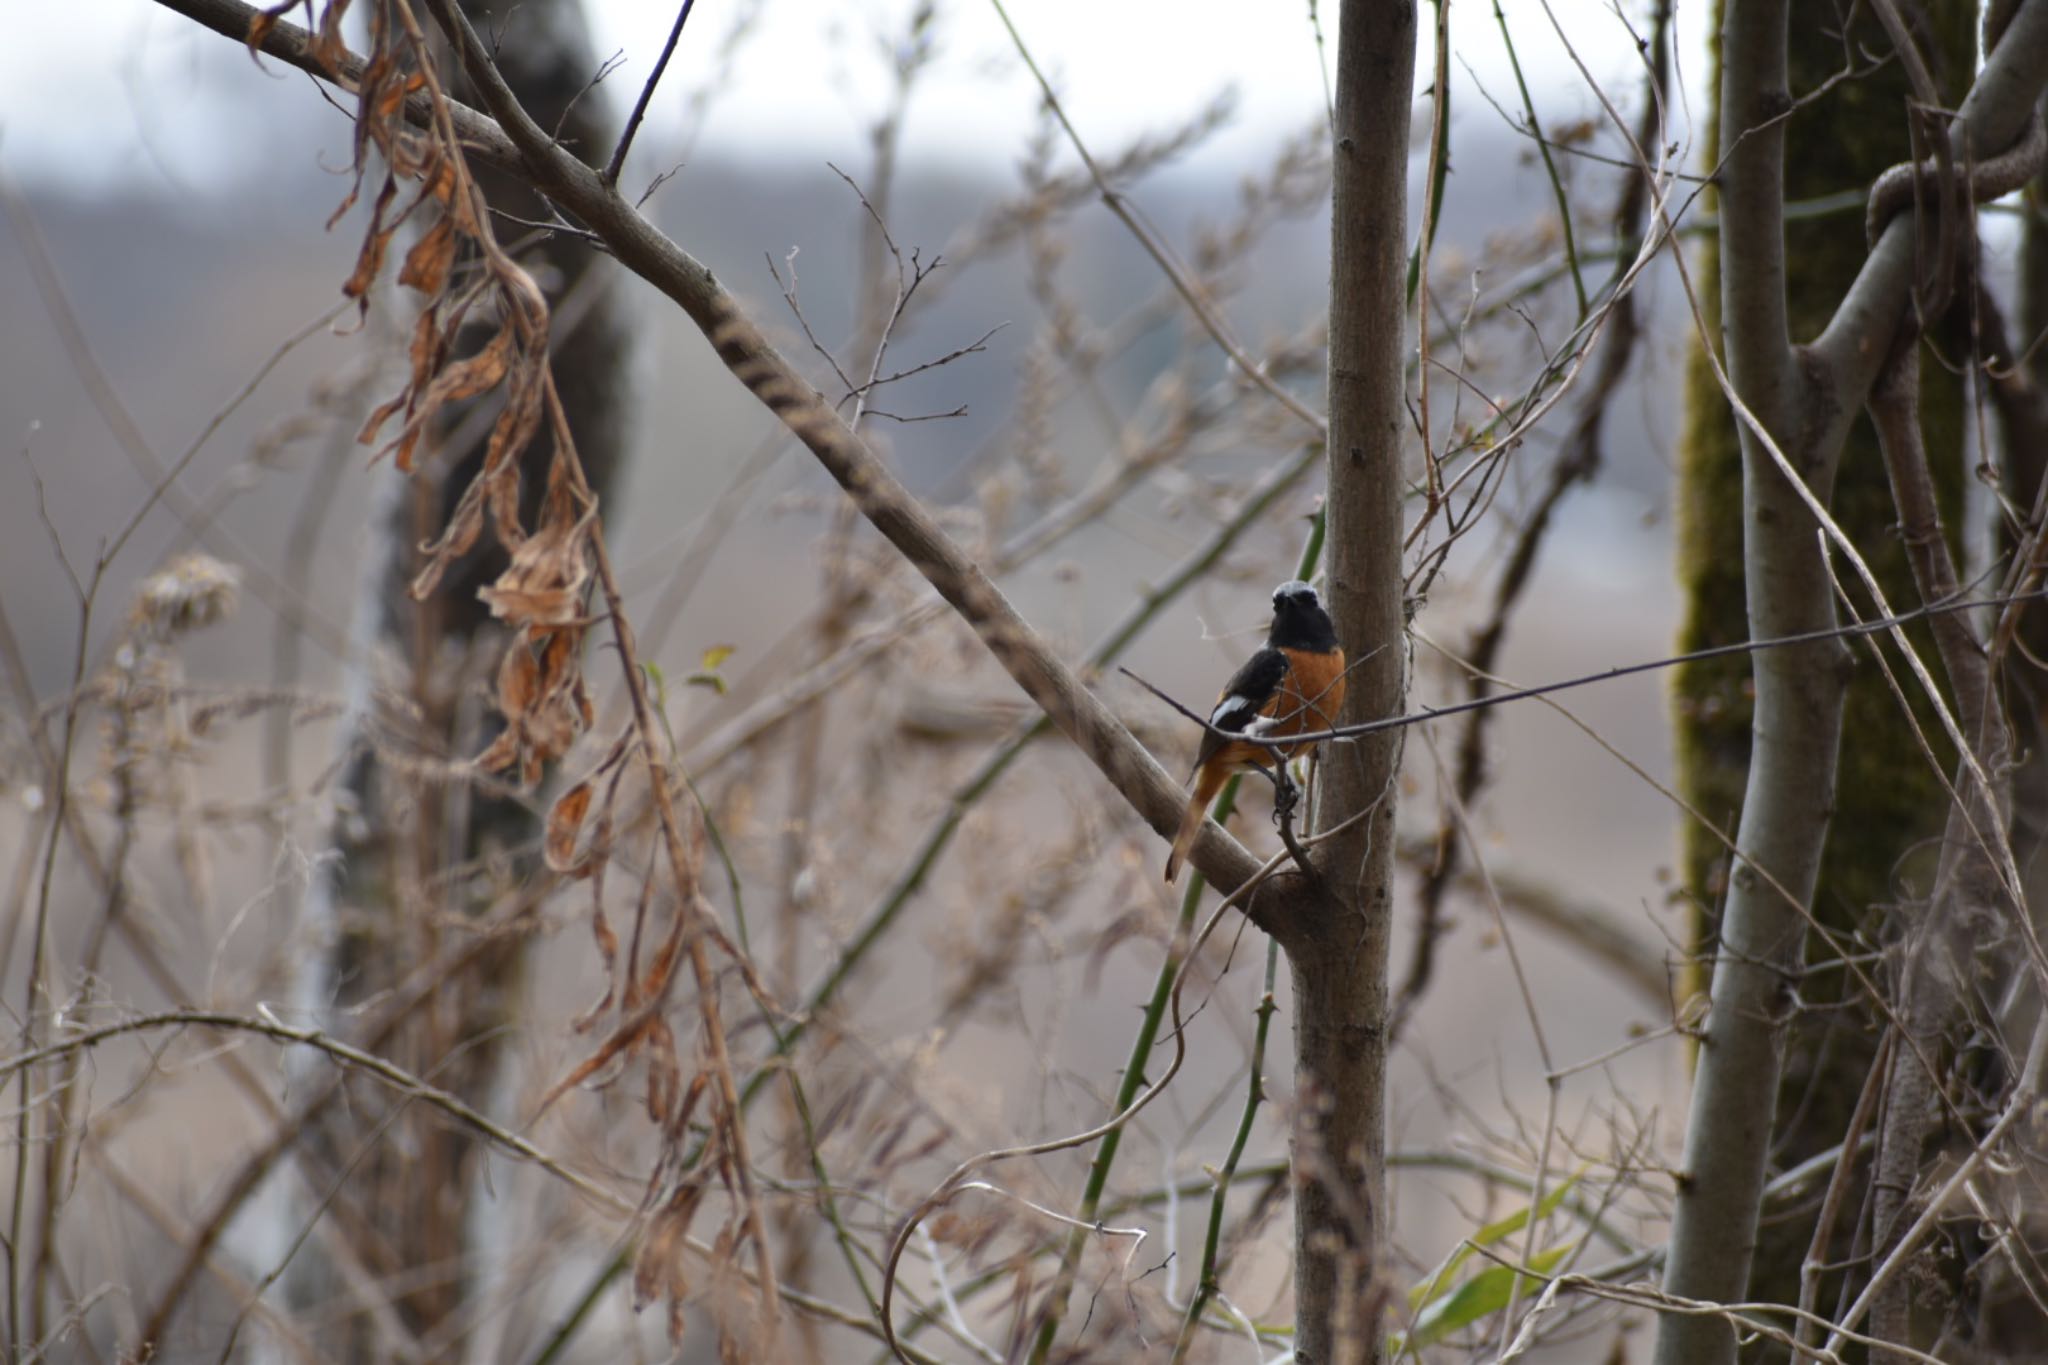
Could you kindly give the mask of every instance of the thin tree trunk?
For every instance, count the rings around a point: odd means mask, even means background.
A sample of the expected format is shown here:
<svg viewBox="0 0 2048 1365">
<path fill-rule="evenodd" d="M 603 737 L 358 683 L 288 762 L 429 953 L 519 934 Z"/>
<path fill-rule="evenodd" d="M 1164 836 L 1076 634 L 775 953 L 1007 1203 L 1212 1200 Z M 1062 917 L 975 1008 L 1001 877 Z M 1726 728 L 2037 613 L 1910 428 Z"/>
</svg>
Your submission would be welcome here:
<svg viewBox="0 0 2048 1365">
<path fill-rule="evenodd" d="M 1692 1103 L 1692 1114 L 1714 1119 L 1689 1123 L 1664 1284 L 1667 1291 L 1689 1299 L 1740 1301 L 1748 1281 L 1783 1048 L 1806 929 L 1801 907 L 1811 902 L 1835 794 L 1836 761 L 1849 659 L 1846 647 L 1832 640 L 1756 655 L 1753 747 L 1736 842 L 1742 852 L 1729 880 Z M 1728 0 L 1723 14 L 1720 145 L 1729 150 L 1721 178 L 1722 311 L 1729 377 L 1737 391 L 1825 504 L 1841 442 L 1803 442 L 1807 373 L 1794 357 L 1787 323 L 1782 209 L 1787 69 L 1787 7 L 1783 0 Z M 1752 639 L 1829 629 L 1837 622 L 1814 517 L 1750 429 L 1743 427 L 1743 563 L 1746 609 Z M 1668 1315 L 1660 1322 L 1657 1365 L 1714 1365 L 1734 1359 L 1735 1333 L 1726 1319 Z"/>
<path fill-rule="evenodd" d="M 1938 772 L 1926 762 L 1880 670 L 1858 666 L 1844 701 L 1843 731 L 1858 738 L 1841 752 L 1837 799 L 1811 910 L 1836 941 L 1877 932 L 1902 874 L 1902 854 L 1935 843 L 1948 803 Z M 1795 8 L 1788 33 L 1787 78 L 1791 92 L 1810 99 L 1786 124 L 1785 196 L 1799 202 L 1861 189 L 1911 152 L 1904 107 L 1910 83 L 1897 60 L 1829 86 L 1843 68 L 1846 40 L 1856 51 L 1883 52 L 1889 39 L 1867 5 L 1848 17 L 1847 32 Z M 1720 393 L 1707 355 L 1690 357 L 1681 473 L 1679 574 L 1686 600 L 1682 650 L 1745 639 L 1739 424 Z M 1825 970 L 1800 980 L 1801 1008 L 1788 1022 L 1769 1158 L 1774 1169 L 1787 1169 L 1838 1144 L 1875 1056 L 1877 1005 L 1853 973 Z M 1673 684 L 1681 787 L 1694 806 L 1728 829 L 1736 823 L 1749 762 L 1751 661 L 1739 656 L 1687 665 Z M 1913 580 L 1894 529 L 1896 515 L 1873 431 L 1862 421 L 1849 430 L 1829 506 L 1866 555 L 1892 601 L 1913 600 Z M 1799 266 L 1786 281 L 1788 329 L 1794 338 L 1818 333 L 1863 264 L 1867 248 L 1853 211 L 1785 223 L 1785 251 Z M 1731 857 L 1715 832 L 1688 820 L 1680 831 L 1694 942 L 1703 945 L 1680 986 L 1685 997 L 1703 994 Z M 1963 385 L 1944 368 L 1929 368 L 1919 407 L 1937 458 L 1934 476 L 1942 510 L 1953 525 L 1962 498 Z M 1775 1218 L 1760 1230 L 1746 1298 L 1781 1302 L 1796 1301 L 1815 1226 L 1811 1210 Z M 1921 6 L 1932 70 L 1950 101 L 1968 84 L 1975 41 L 1975 0 L 1937 0 Z M 1719 254 L 1710 240 L 1698 251 L 1700 287 L 1712 305 L 1721 281 Z M 1838 955 L 1828 936 L 1808 930 L 1802 962 L 1831 961 Z M 1785 1360 L 1786 1349 L 1761 1339 L 1743 1350 L 1749 1360 Z M 1924 886 L 1931 859 L 1905 861 L 1904 874 Z M 1840 1275 L 1830 1272 L 1821 1301 L 1832 1303 Z M 1924 625 L 1912 633 L 1923 648 L 1930 638 Z"/>
<path fill-rule="evenodd" d="M 1384 1107 L 1388 955 L 1392 908 L 1398 742 L 1383 736 L 1333 748 L 1324 762 L 1320 808 L 1325 826 L 1357 819 L 1328 843 L 1318 861 L 1335 904 L 1302 920 L 1288 950 L 1294 984 L 1297 1102 L 1294 1139 L 1297 1358 L 1315 1365 L 1380 1358 L 1380 1309 L 1385 1301 Z M 1329 344 L 1329 596 L 1334 619 L 1353 662 L 1345 721 L 1392 715 L 1403 706 L 1405 658 L 1401 567 L 1403 460 L 1408 423 L 1403 389 L 1408 147 L 1418 22 L 1411 0 L 1346 0 L 1338 29 Z"/>
</svg>

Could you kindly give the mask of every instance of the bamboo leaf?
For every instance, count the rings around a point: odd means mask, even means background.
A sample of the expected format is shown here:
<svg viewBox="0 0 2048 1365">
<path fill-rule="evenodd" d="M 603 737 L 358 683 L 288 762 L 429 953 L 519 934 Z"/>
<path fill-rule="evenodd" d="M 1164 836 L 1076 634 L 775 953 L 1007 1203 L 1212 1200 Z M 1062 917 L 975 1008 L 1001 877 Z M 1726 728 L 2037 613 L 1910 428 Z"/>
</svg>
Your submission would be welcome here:
<svg viewBox="0 0 2048 1365">
<path fill-rule="evenodd" d="M 1476 1248 L 1489 1247 L 1522 1230 L 1527 1224 L 1529 1211 L 1526 1206 L 1486 1226 L 1459 1243 L 1437 1270 L 1411 1288 L 1408 1297 L 1409 1312 L 1413 1314 L 1449 1284 L 1461 1266 L 1473 1255 Z M 1554 1189 L 1545 1194 L 1538 1208 L 1538 1219 L 1547 1219 L 1553 1214 L 1588 1169 L 1583 1165 Z"/>
<path fill-rule="evenodd" d="M 1522 1283 L 1515 1293 L 1524 1298 L 1534 1293 L 1537 1283 L 1533 1275 L 1504 1265 L 1494 1265 L 1466 1279 L 1456 1290 L 1431 1302 L 1416 1318 L 1412 1334 L 1395 1334 L 1389 1353 L 1431 1345 L 1452 1333 L 1506 1307 L 1514 1280 L 1518 1275 Z M 1560 1263 L 1578 1244 L 1574 1242 L 1553 1247 L 1532 1257 L 1527 1268 L 1537 1274 L 1546 1273 Z"/>
</svg>

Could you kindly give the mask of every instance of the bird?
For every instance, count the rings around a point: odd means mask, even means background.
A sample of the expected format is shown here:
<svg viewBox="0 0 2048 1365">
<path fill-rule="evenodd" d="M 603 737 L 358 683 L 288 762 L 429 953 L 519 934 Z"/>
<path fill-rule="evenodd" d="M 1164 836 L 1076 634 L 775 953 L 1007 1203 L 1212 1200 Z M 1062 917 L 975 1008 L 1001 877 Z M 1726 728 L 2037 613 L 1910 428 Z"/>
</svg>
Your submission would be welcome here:
<svg viewBox="0 0 2048 1365">
<path fill-rule="evenodd" d="M 1274 615 L 1265 646 L 1251 656 L 1226 683 L 1209 716 L 1189 782 L 1189 800 L 1165 867 L 1165 881 L 1171 885 L 1202 827 L 1209 804 L 1232 773 L 1256 769 L 1270 773 L 1284 798 L 1292 789 L 1285 776 L 1285 762 L 1313 749 L 1316 741 L 1272 748 L 1231 737 L 1240 733 L 1274 740 L 1333 728 L 1345 695 L 1345 656 L 1332 621 L 1312 585 L 1296 579 L 1279 585 L 1272 594 Z"/>
</svg>

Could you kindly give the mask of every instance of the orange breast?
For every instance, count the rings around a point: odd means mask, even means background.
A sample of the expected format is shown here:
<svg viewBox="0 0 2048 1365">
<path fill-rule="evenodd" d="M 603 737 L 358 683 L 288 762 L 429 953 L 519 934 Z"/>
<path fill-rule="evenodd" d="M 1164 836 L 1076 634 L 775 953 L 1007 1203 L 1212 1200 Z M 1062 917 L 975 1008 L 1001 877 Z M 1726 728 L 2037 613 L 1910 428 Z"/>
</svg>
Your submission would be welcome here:
<svg viewBox="0 0 2048 1365">
<path fill-rule="evenodd" d="M 1328 730 L 1335 726 L 1345 695 L 1345 659 L 1341 649 L 1326 654 L 1284 649 L 1290 664 L 1268 733 L 1277 737 Z M 1291 759 L 1314 745 L 1291 746 L 1286 754 Z"/>
</svg>

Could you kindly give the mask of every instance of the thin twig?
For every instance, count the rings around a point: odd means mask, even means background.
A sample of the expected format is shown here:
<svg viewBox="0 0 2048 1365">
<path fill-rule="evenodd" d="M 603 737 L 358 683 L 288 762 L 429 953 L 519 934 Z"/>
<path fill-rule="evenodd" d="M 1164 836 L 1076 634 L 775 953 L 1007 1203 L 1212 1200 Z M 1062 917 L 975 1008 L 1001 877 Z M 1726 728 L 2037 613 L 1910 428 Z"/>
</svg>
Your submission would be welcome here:
<svg viewBox="0 0 2048 1365">
<path fill-rule="evenodd" d="M 612 154 L 602 173 L 604 184 L 615 188 L 628 153 L 656 89 L 675 50 L 687 19 L 694 5 L 694 0 L 682 0 L 666 42 L 654 67 L 639 95 Z"/>
</svg>

